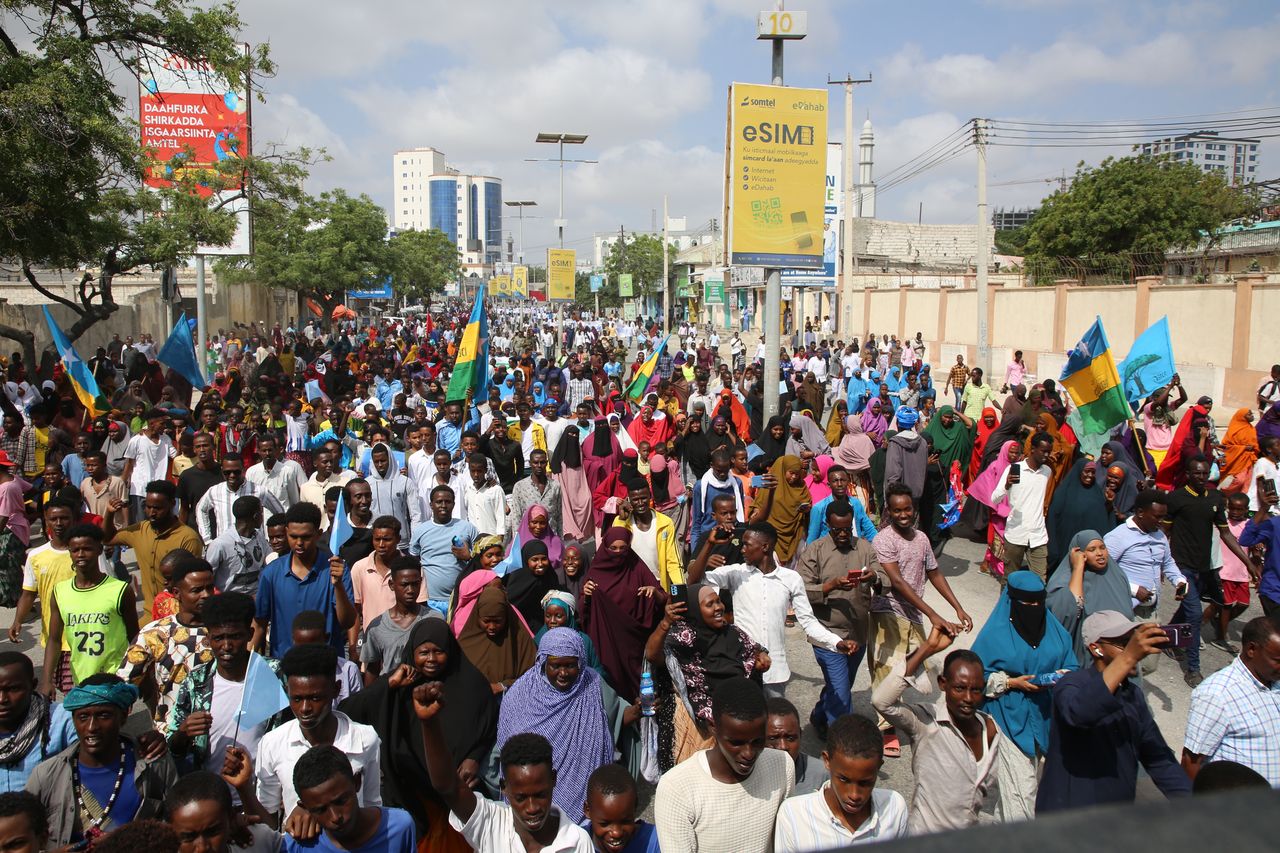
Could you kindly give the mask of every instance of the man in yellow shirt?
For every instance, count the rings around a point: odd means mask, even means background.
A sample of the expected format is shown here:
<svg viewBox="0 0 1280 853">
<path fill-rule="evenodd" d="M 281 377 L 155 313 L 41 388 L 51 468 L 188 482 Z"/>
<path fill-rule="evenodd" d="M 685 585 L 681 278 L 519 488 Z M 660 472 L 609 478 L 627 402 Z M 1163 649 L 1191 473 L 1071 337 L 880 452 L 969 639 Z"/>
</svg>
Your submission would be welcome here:
<svg viewBox="0 0 1280 853">
<path fill-rule="evenodd" d="M 641 478 L 628 485 L 628 497 L 619 503 L 617 516 L 613 526 L 624 527 L 632 531 L 632 548 L 658 580 L 664 590 L 669 591 L 671 584 L 685 582 L 674 523 L 671 518 L 653 509 L 651 493 L 648 483 Z"/>
<path fill-rule="evenodd" d="M 68 505 L 54 498 L 45 504 L 43 513 L 44 527 L 49 542 L 29 551 L 23 570 L 22 592 L 16 607 L 14 619 L 7 632 L 10 642 L 19 642 L 22 625 L 38 597 L 41 610 L 40 644 L 42 648 L 47 646 L 53 588 L 59 583 L 73 576 L 74 572 L 65 539 L 66 534 L 78 517 L 78 512 Z M 64 691 L 70 689 L 69 648 L 65 635 L 62 642 L 62 655 L 54 685 Z M 109 566 L 104 564 L 104 570 L 109 571 Z"/>
</svg>

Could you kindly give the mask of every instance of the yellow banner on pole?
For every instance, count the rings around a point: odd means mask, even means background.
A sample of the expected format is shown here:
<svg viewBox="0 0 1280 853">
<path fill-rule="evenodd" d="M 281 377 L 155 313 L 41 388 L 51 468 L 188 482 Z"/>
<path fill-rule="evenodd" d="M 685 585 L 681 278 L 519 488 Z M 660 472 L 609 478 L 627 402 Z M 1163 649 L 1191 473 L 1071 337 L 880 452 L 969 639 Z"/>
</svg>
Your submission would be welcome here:
<svg viewBox="0 0 1280 853">
<path fill-rule="evenodd" d="M 516 297 L 525 298 L 528 296 L 528 266 L 514 266 L 513 270 L 511 290 L 511 294 Z"/>
<path fill-rule="evenodd" d="M 493 278 L 493 289 L 496 294 L 500 296 L 508 296 L 512 295 L 511 284 L 511 280 L 510 276 L 504 275 L 498 275 Z"/>
<path fill-rule="evenodd" d="M 575 297 L 575 281 L 576 251 L 571 249 L 548 249 L 547 277 L 548 285 L 548 300 L 565 300 L 572 301 Z"/>
<path fill-rule="evenodd" d="M 822 269 L 827 145 L 827 90 L 733 83 L 729 92 L 728 148 L 726 185 L 729 226 L 729 250 L 732 264 L 798 269 Z"/>
</svg>

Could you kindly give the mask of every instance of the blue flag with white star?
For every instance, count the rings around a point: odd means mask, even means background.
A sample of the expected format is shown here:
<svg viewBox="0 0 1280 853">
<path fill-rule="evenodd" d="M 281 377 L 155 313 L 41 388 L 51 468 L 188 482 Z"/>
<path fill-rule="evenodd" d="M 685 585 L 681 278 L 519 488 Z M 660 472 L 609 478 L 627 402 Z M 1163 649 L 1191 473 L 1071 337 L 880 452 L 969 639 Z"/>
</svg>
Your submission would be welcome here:
<svg viewBox="0 0 1280 853">
<path fill-rule="evenodd" d="M 51 315 L 47 306 L 42 306 L 55 348 L 58 353 L 67 375 L 81 404 L 95 417 L 110 411 L 110 406 L 100 390 L 86 362 L 81 359 L 74 347 Z"/>
</svg>

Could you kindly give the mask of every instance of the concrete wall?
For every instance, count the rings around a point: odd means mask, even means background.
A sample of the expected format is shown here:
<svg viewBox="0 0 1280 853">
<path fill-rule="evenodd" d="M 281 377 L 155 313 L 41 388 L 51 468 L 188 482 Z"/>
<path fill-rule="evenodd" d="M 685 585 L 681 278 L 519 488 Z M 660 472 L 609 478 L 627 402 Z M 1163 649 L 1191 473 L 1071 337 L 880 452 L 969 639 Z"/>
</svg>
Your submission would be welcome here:
<svg viewBox="0 0 1280 853">
<path fill-rule="evenodd" d="M 1003 286 L 1003 281 L 989 286 L 988 321 L 992 353 L 991 376 L 999 385 L 1013 350 L 1022 349 L 1029 371 L 1038 378 L 1059 376 L 1066 354 L 1097 316 L 1101 317 L 1117 359 L 1125 356 L 1137 335 L 1163 316 L 1168 316 L 1175 357 L 1185 385 L 1192 397 L 1207 394 L 1228 411 L 1255 404 L 1254 395 L 1272 363 L 1280 362 L 1280 349 L 1273 341 L 1274 318 L 1280 315 L 1280 284 L 1268 282 L 1265 275 L 1240 274 L 1231 283 L 1202 285 L 1164 284 L 1159 277 L 1143 277 L 1131 286 L 1081 286 L 1067 283 L 1029 288 Z M 846 294 L 843 301 L 852 314 L 841 333 L 847 338 L 867 331 L 912 336 L 919 330 L 929 346 L 928 359 L 937 366 L 949 367 L 958 353 L 974 364 L 977 353 L 977 293 L 970 278 L 966 287 L 920 288 L 882 286 Z"/>
</svg>

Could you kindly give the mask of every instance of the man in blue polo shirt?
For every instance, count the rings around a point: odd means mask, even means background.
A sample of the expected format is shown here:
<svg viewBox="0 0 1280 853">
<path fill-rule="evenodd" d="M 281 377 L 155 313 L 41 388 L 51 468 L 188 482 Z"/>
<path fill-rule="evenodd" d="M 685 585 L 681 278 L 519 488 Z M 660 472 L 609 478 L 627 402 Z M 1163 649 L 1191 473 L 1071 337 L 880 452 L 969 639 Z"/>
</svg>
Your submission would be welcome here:
<svg viewBox="0 0 1280 853">
<path fill-rule="evenodd" d="M 467 520 L 452 518 L 456 498 L 453 489 L 446 485 L 437 485 L 430 492 L 431 518 L 414 526 L 408 554 L 420 559 L 428 598 L 427 605 L 447 616 L 449 603 L 461 571 L 471 556 L 471 548 L 478 536 L 477 528 Z M 455 544 L 455 539 L 462 544 Z"/>
<path fill-rule="evenodd" d="M 340 655 L 344 655 L 346 630 L 355 623 L 354 595 L 349 573 L 341 559 L 329 553 L 319 545 L 320 509 L 311 503 L 299 503 L 290 508 L 286 515 L 286 534 L 290 551 L 265 566 L 260 576 L 256 602 L 255 627 L 252 648 L 262 650 L 270 626 L 276 626 L 270 632 L 268 657 L 278 659 L 292 647 L 291 627 L 294 619 L 301 611 L 314 610 L 326 615 L 326 629 L 330 643 Z"/>
</svg>

